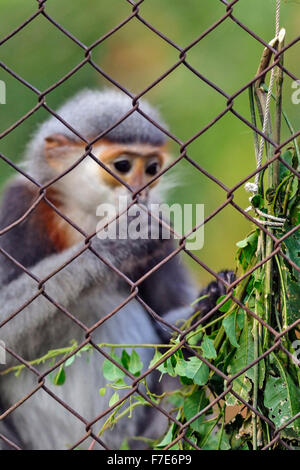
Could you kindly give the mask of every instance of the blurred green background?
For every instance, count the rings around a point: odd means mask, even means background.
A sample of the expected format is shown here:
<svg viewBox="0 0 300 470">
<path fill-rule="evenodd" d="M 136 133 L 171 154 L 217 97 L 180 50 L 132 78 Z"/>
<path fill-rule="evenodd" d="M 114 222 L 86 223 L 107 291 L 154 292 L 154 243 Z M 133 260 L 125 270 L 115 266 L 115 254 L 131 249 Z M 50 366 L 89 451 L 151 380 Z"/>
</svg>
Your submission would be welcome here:
<svg viewBox="0 0 300 470">
<path fill-rule="evenodd" d="M 45 90 L 62 77 L 84 58 L 83 50 L 40 15 L 24 29 L 0 47 L 0 60 L 39 90 Z M 134 18 L 123 28 L 93 50 L 93 59 L 100 67 L 132 92 L 137 94 L 178 60 L 178 52 Z M 190 64 L 228 93 L 233 93 L 254 76 L 264 47 L 232 21 L 228 19 L 188 52 L 187 59 Z M 147 99 L 159 107 L 172 133 L 186 141 L 226 107 L 226 100 L 182 65 L 147 94 Z M 189 146 L 188 155 L 230 188 L 255 168 L 252 131 L 231 114 L 227 113 L 216 125 Z M 220 0 L 146 0 L 140 7 L 140 13 L 144 18 L 181 47 L 185 47 L 225 13 L 225 7 Z M 47 0 L 46 11 L 59 23 L 85 44 L 89 45 L 115 26 L 130 14 L 132 6 L 125 0 Z M 214 270 L 233 266 L 236 242 L 245 236 L 251 227 L 248 221 L 232 207 L 228 207 L 206 225 L 204 248 L 196 254 Z M 206 217 L 225 200 L 226 194 L 222 189 L 186 162 L 182 162 L 174 170 L 178 183 L 169 194 L 170 202 L 193 203 L 204 203 Z M 234 7 L 234 15 L 267 42 L 274 37 L 274 20 L 275 0 L 240 0 Z M 7 89 L 7 104 L 0 106 L 0 132 L 6 129 L 31 109 L 37 102 L 35 94 L 0 68 L 0 79 L 5 81 Z M 88 64 L 47 96 L 47 102 L 54 110 L 70 96 L 84 87 L 101 87 L 111 85 Z M 38 123 L 47 118 L 46 110 L 39 110 L 0 142 L 0 151 L 7 157 L 16 162 L 20 161 L 24 147 Z M 37 10 L 36 0 L 0 0 L 0 30 L 1 39 Z M 299 35 L 300 5 L 298 1 L 281 2 L 281 26 L 287 28 L 287 42 Z M 286 76 L 284 88 L 284 107 L 296 129 L 300 128 L 299 107 L 292 104 L 292 80 Z M 286 52 L 285 66 L 299 77 L 300 65 L 300 42 Z M 247 91 L 235 100 L 235 109 L 250 120 Z M 0 160 L 0 186 L 16 172 Z M 243 208 L 248 206 L 248 196 L 241 187 L 235 194 L 235 201 Z M 191 267 L 202 282 L 209 280 L 209 274 L 191 261 Z M 172 152 L 175 157 L 179 154 L 178 145 L 172 145 Z M 287 137 L 288 133 L 285 128 L 282 136 Z"/>
</svg>

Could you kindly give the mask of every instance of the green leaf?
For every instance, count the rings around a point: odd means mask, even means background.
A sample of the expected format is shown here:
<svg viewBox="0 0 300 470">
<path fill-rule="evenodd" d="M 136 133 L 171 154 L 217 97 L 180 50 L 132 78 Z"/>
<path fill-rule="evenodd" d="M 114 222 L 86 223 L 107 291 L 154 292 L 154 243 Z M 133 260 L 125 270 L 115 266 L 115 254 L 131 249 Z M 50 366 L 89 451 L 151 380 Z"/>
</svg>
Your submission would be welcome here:
<svg viewBox="0 0 300 470">
<path fill-rule="evenodd" d="M 175 369 L 177 362 L 177 358 L 175 354 L 174 354 L 164 362 L 164 366 L 167 372 L 170 376 L 175 377 L 177 374 L 175 370 Z"/>
<path fill-rule="evenodd" d="M 179 445 L 180 444 L 176 443 L 174 445 L 170 447 L 170 450 L 179 450 Z"/>
<path fill-rule="evenodd" d="M 230 450 L 231 448 L 228 436 L 227 435 L 224 430 L 221 430 L 216 433 L 217 434 L 211 433 L 208 439 L 205 444 L 201 447 L 204 450 L 217 450 L 219 445 L 219 450 Z M 221 443 L 220 441 L 221 438 Z"/>
<path fill-rule="evenodd" d="M 204 408 L 209 404 L 209 400 L 206 396 L 204 390 L 198 390 L 190 396 L 185 399 L 184 402 L 183 408 L 186 421 L 188 421 L 198 414 Z M 190 428 L 195 431 L 199 432 L 201 428 L 201 424 L 205 421 L 205 415 L 201 415 L 200 417 L 195 420 L 190 424 Z"/>
<path fill-rule="evenodd" d="M 300 290 L 299 286 L 300 282 L 300 273 L 295 269 L 287 261 L 282 264 L 282 268 L 285 280 L 286 288 L 287 317 L 288 326 L 294 322 L 300 318 Z M 284 241 L 286 249 L 287 255 L 296 266 L 300 267 L 300 230 L 297 230 Z M 288 227 L 289 231 L 292 227 Z"/>
<path fill-rule="evenodd" d="M 130 357 L 129 368 L 129 372 L 130 372 L 134 375 L 140 375 L 141 371 L 143 367 L 143 364 L 138 354 L 135 350 L 133 350 Z"/>
<path fill-rule="evenodd" d="M 149 364 L 149 368 L 151 368 L 161 359 L 162 355 L 158 350 L 155 350 L 154 356 L 153 357 Z"/>
<path fill-rule="evenodd" d="M 238 248 L 243 248 L 247 246 L 248 244 L 248 243 L 247 239 L 243 239 L 245 240 L 242 240 L 236 243 L 236 246 L 240 247 Z"/>
<path fill-rule="evenodd" d="M 59 370 L 58 371 L 53 380 L 54 385 L 60 386 L 64 384 L 66 379 L 66 375 L 63 366 L 60 366 Z"/>
<path fill-rule="evenodd" d="M 157 350 L 156 349 L 153 357 L 151 361 L 150 360 L 149 368 L 151 368 L 162 358 L 162 354 Z M 166 361 L 156 367 L 156 370 L 160 371 L 162 375 L 167 373 L 167 371 L 165 367 Z"/>
<path fill-rule="evenodd" d="M 206 335 L 205 335 L 201 344 L 201 347 L 203 352 L 203 356 L 208 359 L 214 359 L 218 356 L 217 355 L 214 345 L 214 342 Z"/>
<path fill-rule="evenodd" d="M 239 348 L 239 345 L 236 338 L 236 311 L 234 311 L 223 319 L 222 324 L 228 337 L 230 342 L 234 347 Z"/>
<path fill-rule="evenodd" d="M 121 362 L 125 369 L 129 370 L 130 356 L 126 350 L 123 350 L 122 353 L 121 358 Z"/>
<path fill-rule="evenodd" d="M 173 439 L 173 434 L 175 430 L 176 426 L 175 422 L 169 429 L 167 433 L 163 438 L 157 445 L 156 447 L 161 448 L 165 447 L 172 442 L 174 438 Z"/>
<path fill-rule="evenodd" d="M 179 390 L 178 393 L 174 393 L 174 394 L 169 396 L 167 401 L 173 405 L 173 407 L 178 408 L 183 405 L 184 399 L 184 398 L 180 392 Z"/>
<path fill-rule="evenodd" d="M 201 331 L 202 326 L 200 326 L 199 330 L 194 331 L 190 333 L 187 337 L 188 344 L 189 344 L 192 346 L 198 345 L 200 343 L 203 336 L 203 331 Z"/>
<path fill-rule="evenodd" d="M 285 368 L 276 356 L 272 352 L 272 357 L 277 365 L 280 373 L 280 377 L 268 376 L 266 384 L 264 402 L 265 406 L 270 410 L 270 418 L 274 423 L 277 428 L 282 426 L 290 419 L 300 412 L 300 390 L 296 386 Z M 292 429 L 299 433 L 300 431 L 300 417 L 286 427 Z"/>
<path fill-rule="evenodd" d="M 228 371 L 230 375 L 234 375 L 240 371 L 254 360 L 254 343 L 251 331 L 246 316 L 243 330 L 239 340 L 240 342 L 239 347 L 236 351 L 228 367 Z M 254 374 L 254 368 L 252 367 L 244 373 L 236 378 L 233 382 L 233 390 L 246 400 L 249 400 L 249 394 L 252 388 L 252 383 L 249 379 L 253 380 Z M 234 397 L 229 395 L 226 399 L 227 405 L 232 405 L 237 403 L 237 399 Z"/>
<path fill-rule="evenodd" d="M 239 248 L 237 256 L 238 259 L 240 264 L 242 265 L 243 269 L 247 269 L 247 267 L 251 261 L 253 256 L 254 256 L 257 248 L 258 232 L 259 231 L 255 231 L 255 232 L 250 234 L 246 239 L 236 243 Z"/>
<path fill-rule="evenodd" d="M 245 311 L 240 309 L 237 314 L 236 321 L 237 319 L 237 324 L 239 329 L 242 330 L 244 325 L 245 317 L 246 314 Z"/>
<path fill-rule="evenodd" d="M 114 392 L 109 401 L 109 407 L 113 406 L 113 405 L 119 401 L 119 394 L 116 392 Z"/>
<path fill-rule="evenodd" d="M 144 405 L 148 405 L 148 403 L 142 396 L 138 395 L 134 395 L 133 398 L 140 403 Z"/>
<path fill-rule="evenodd" d="M 288 165 L 292 166 L 293 155 L 291 151 L 290 150 L 286 150 L 282 155 L 281 157 Z M 282 163 L 280 163 L 280 179 L 281 181 L 285 178 L 290 174 L 290 170 Z"/>
<path fill-rule="evenodd" d="M 74 361 L 75 359 L 75 355 L 72 356 L 66 360 L 66 362 L 64 364 L 65 367 L 69 367 Z"/>
<path fill-rule="evenodd" d="M 120 448 L 120 450 L 130 450 L 130 446 L 129 445 L 128 440 L 126 437 L 122 442 Z"/>
<path fill-rule="evenodd" d="M 107 388 L 103 387 L 99 389 L 99 392 L 100 396 L 104 396 L 106 393 L 106 389 Z"/>
<path fill-rule="evenodd" d="M 256 195 L 252 197 L 251 202 L 253 206 L 257 208 L 262 209 L 264 208 L 264 200 L 261 195 L 257 194 Z"/>
<path fill-rule="evenodd" d="M 106 380 L 113 382 L 124 377 L 126 375 L 125 374 L 120 368 L 113 364 L 110 360 L 106 359 L 103 363 L 103 374 Z"/>
<path fill-rule="evenodd" d="M 252 247 L 252 249 L 256 249 L 258 236 L 257 232 L 253 232 L 255 233 L 251 233 L 247 238 L 236 243 L 236 247 L 237 246 L 240 248 L 244 248 L 248 246 Z"/>
<path fill-rule="evenodd" d="M 175 367 L 175 371 L 179 376 L 183 376 L 193 380 L 195 384 L 202 386 L 206 384 L 208 380 L 209 376 L 209 367 L 197 357 L 193 357 L 188 359 L 188 361 L 182 360 L 184 359 L 179 359 Z"/>
<path fill-rule="evenodd" d="M 229 298 L 223 305 L 219 307 L 219 311 L 223 313 L 226 313 L 229 309 L 231 306 L 233 302 L 231 298 Z M 217 301 L 217 305 L 218 304 L 227 296 L 224 295 L 220 297 L 219 297 Z"/>
<path fill-rule="evenodd" d="M 251 329 L 251 326 L 247 317 L 243 311 L 240 311 L 244 319 L 244 327 L 239 340 L 239 348 L 229 354 L 226 359 L 225 364 L 225 372 L 226 370 L 232 375 L 234 375 L 240 371 L 252 362 L 254 361 L 254 341 Z M 233 390 L 246 400 L 248 400 L 254 378 L 255 367 L 252 367 L 243 374 L 237 377 L 233 382 Z M 265 362 L 262 358 L 258 364 L 258 385 L 261 390 L 263 387 L 265 376 Z M 226 396 L 226 403 L 230 406 L 235 405 L 239 402 L 234 396 L 230 394 Z M 259 342 L 259 355 L 262 354 L 261 344 Z M 240 320 L 239 328 L 242 325 Z"/>
</svg>

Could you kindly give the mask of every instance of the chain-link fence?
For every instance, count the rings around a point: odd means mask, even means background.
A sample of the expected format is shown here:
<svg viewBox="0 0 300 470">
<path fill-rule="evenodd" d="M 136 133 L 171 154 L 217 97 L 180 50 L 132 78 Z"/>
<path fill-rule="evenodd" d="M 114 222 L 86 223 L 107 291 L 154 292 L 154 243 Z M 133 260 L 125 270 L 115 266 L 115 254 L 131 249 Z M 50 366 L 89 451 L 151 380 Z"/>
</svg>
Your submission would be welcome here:
<svg viewBox="0 0 300 470">
<path fill-rule="evenodd" d="M 299 327 L 300 317 L 279 332 L 252 308 L 235 296 L 235 289 L 252 273 L 272 259 L 284 259 L 296 272 L 300 273 L 299 267 L 282 248 L 283 242 L 300 228 L 300 224 L 292 228 L 280 238 L 276 236 L 276 232 L 239 206 L 234 199 L 236 191 L 257 174 L 265 170 L 277 160 L 299 179 L 300 175 L 297 169 L 282 157 L 282 150 L 299 136 L 300 130 L 296 130 L 287 140 L 275 143 L 267 132 L 263 133 L 260 128 L 237 111 L 235 102 L 239 96 L 274 68 L 296 82 L 297 77 L 287 69 L 282 60 L 283 55 L 299 41 L 300 36 L 283 46 L 279 51 L 243 24 L 235 14 L 235 7 L 239 0 L 232 1 L 220 0 L 224 7 L 224 14 L 185 48 L 180 47 L 145 19 L 142 10 L 144 0 L 137 2 L 126 0 L 133 7 L 130 15 L 90 46 L 85 45 L 47 13 L 47 0 L 38 0 L 38 8 L 36 12 L 0 41 L 0 47 L 41 16 L 48 21 L 62 34 L 67 36 L 82 52 L 83 59 L 68 73 L 44 91 L 39 90 L 2 62 L 1 67 L 36 96 L 37 104 L 29 111 L 0 135 L 1 139 L 11 133 L 28 118 L 42 108 L 59 120 L 76 135 L 85 146 L 85 153 L 75 165 L 90 157 L 97 160 L 93 153 L 93 144 L 133 114 L 138 113 L 153 124 L 180 148 L 179 155 L 154 178 L 159 178 L 181 161 L 189 162 L 195 172 L 200 172 L 222 190 L 224 202 L 205 218 L 204 225 L 229 206 L 253 224 L 273 242 L 272 250 L 255 265 L 231 283 L 227 281 L 186 247 L 187 233 L 180 241 L 178 247 L 135 282 L 94 251 L 91 241 L 96 234 L 86 233 L 58 209 L 48 197 L 47 191 L 56 182 L 57 178 L 42 185 L 18 165 L 0 153 L 1 160 L 31 182 L 37 189 L 39 196 L 28 208 L 26 212 L 11 224 L 0 231 L 1 237 L 20 224 L 42 203 L 57 214 L 84 237 L 86 247 L 44 279 L 37 278 L 28 267 L 23 266 L 14 259 L 14 253 L 9 253 L 0 247 L 1 254 L 14 263 L 36 282 L 36 292 L 23 307 L 11 312 L 8 318 L 1 318 L 1 327 L 14 320 L 31 303 L 41 296 L 54 305 L 59 312 L 81 329 L 86 338 L 71 351 L 42 372 L 6 345 L 7 354 L 12 356 L 32 374 L 36 375 L 36 386 L 8 409 L 2 410 L 1 420 L 6 421 L 18 407 L 22 408 L 29 399 L 41 389 L 56 403 L 58 408 L 67 410 L 82 426 L 82 436 L 79 441 L 68 443 L 69 448 L 75 449 L 86 441 L 99 443 L 99 448 L 109 449 L 104 436 L 100 438 L 96 430 L 98 423 L 120 405 L 134 396 L 139 396 L 149 405 L 177 426 L 177 435 L 165 446 L 166 450 L 179 442 L 187 442 L 192 448 L 199 449 L 198 445 L 188 437 L 187 430 L 192 423 L 223 400 L 227 394 L 232 394 L 240 403 L 263 423 L 267 424 L 270 431 L 269 443 L 263 448 L 271 448 L 276 444 L 291 448 L 282 435 L 283 430 L 300 417 L 299 412 L 279 426 L 261 412 L 260 408 L 237 393 L 232 383 L 273 352 L 284 355 L 294 360 L 292 353 L 283 343 L 285 336 Z M 220 306 L 215 307 L 183 331 L 175 325 L 168 323 L 147 305 L 139 295 L 139 285 L 174 257 L 179 256 L 182 251 L 226 288 L 226 294 L 221 305 L 232 299 L 249 317 L 256 320 L 264 332 L 268 331 L 270 345 L 262 354 L 232 375 L 226 374 L 186 341 L 189 333 L 212 318 Z M 178 58 L 173 65 L 142 91 L 135 96 L 105 72 L 93 59 L 92 54 L 94 49 L 133 20 L 139 22 L 176 51 Z M 128 284 L 131 293 L 123 302 L 92 326 L 84 324 L 47 292 L 47 282 L 84 252 L 90 251 L 104 263 Z M 90 141 L 67 123 L 46 103 L 48 95 L 87 64 L 114 86 L 132 100 L 132 108 L 108 129 Z M 222 111 L 187 141 L 183 141 L 149 117 L 140 105 L 140 99 L 174 72 L 179 67 L 186 67 L 199 81 L 204 82 L 225 100 Z M 94 341 L 93 334 L 129 303 L 134 298 L 156 321 L 179 335 L 179 340 L 159 362 L 136 377 Z M 224 22 L 233 22 L 259 44 L 273 55 L 273 62 L 230 95 L 193 67 L 188 60 L 188 52 Z M 231 113 L 242 122 L 244 126 L 265 139 L 273 150 L 274 156 L 250 174 L 245 174 L 242 180 L 232 187 L 226 185 L 189 156 L 189 146 L 210 129 L 224 116 Z M 100 355 L 122 371 L 131 386 L 125 395 L 110 406 L 102 413 L 88 420 L 60 398 L 47 384 L 47 378 L 88 345 L 92 347 L 95 355 Z M 141 385 L 160 365 L 182 348 L 208 366 L 209 370 L 224 381 L 226 389 L 215 396 L 210 396 L 210 403 L 188 422 L 182 423 L 168 409 L 159 404 L 145 392 Z M 11 448 L 18 449 L 18 445 L 7 436 L 0 434 L 1 439 Z M 132 191 L 132 205 L 139 203 L 139 192 L 146 188 L 141 188 L 136 192 Z M 60 174 L 61 179 L 73 170 L 73 166 Z M 114 177 L 122 183 L 122 178 L 115 173 Z M 104 163 L 100 162 L 104 170 L 108 170 Z M 194 226 L 192 232 L 200 228 Z M 18 380 L 22 383 L 22 375 Z"/>
</svg>

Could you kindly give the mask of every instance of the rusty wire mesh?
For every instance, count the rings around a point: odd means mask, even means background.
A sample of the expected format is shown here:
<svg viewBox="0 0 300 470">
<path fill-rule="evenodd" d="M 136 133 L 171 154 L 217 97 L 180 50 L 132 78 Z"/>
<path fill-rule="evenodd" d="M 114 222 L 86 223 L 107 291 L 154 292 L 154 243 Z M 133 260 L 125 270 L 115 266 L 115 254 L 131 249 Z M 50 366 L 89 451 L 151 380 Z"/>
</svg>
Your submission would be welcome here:
<svg viewBox="0 0 300 470">
<path fill-rule="evenodd" d="M 180 342 L 163 360 L 172 355 L 175 350 L 184 346 L 193 355 L 197 357 L 224 380 L 227 386 L 224 392 L 212 400 L 206 409 L 200 411 L 191 421 L 195 420 L 229 393 L 233 394 L 241 403 L 271 427 L 272 432 L 271 441 L 264 449 L 270 448 L 276 441 L 289 448 L 288 444 L 282 440 L 281 431 L 300 416 L 300 412 L 278 429 L 274 423 L 236 393 L 232 387 L 233 381 L 273 351 L 280 350 L 291 357 L 291 353 L 282 345 L 282 338 L 291 330 L 300 324 L 300 318 L 283 331 L 279 333 L 234 296 L 233 290 L 242 280 L 275 255 L 281 256 L 300 273 L 300 268 L 291 261 L 283 251 L 281 245 L 284 240 L 295 231 L 299 229 L 300 224 L 281 238 L 277 238 L 273 233 L 243 210 L 234 200 L 234 193 L 257 173 L 278 160 L 300 179 L 300 174 L 282 159 L 280 150 L 300 134 L 300 130 L 279 145 L 257 128 L 234 108 L 235 99 L 250 86 L 274 67 L 280 67 L 293 81 L 298 79 L 280 61 L 281 55 L 300 40 L 300 36 L 294 39 L 279 52 L 240 21 L 235 15 L 234 7 L 240 0 L 219 0 L 224 6 L 224 15 L 187 46 L 183 48 L 168 38 L 163 32 L 158 30 L 143 17 L 140 7 L 144 1 L 123 0 L 132 5 L 132 12 L 119 24 L 89 46 L 85 45 L 47 13 L 47 0 L 37 0 L 38 8 L 36 12 L 9 34 L 0 41 L 0 47 L 38 17 L 43 16 L 64 35 L 68 36 L 82 50 L 83 60 L 68 73 L 44 91 L 40 91 L 0 61 L 2 68 L 37 96 L 37 104 L 14 124 L 0 134 L 1 140 L 42 107 L 58 119 L 85 143 L 85 153 L 76 164 L 79 165 L 83 159 L 89 156 L 96 160 L 105 170 L 110 171 L 106 166 L 95 158 L 92 152 L 94 143 L 116 127 L 134 112 L 139 113 L 179 146 L 179 156 L 155 177 L 156 180 L 180 161 L 185 160 L 224 191 L 224 202 L 205 219 L 204 225 L 229 205 L 262 230 L 274 243 L 274 248 L 270 256 L 265 258 L 248 272 L 230 284 L 223 279 L 185 246 L 186 237 L 183 237 L 178 246 L 169 256 L 160 262 L 140 279 L 134 282 L 94 251 L 91 245 L 91 240 L 96 234 L 85 233 L 82 229 L 66 217 L 47 197 L 47 189 L 56 181 L 53 180 L 42 186 L 28 174 L 4 155 L 0 154 L 2 160 L 33 183 L 39 189 L 39 196 L 25 214 L 11 225 L 0 231 L 1 236 L 26 219 L 42 200 L 46 204 L 76 230 L 85 237 L 85 248 L 79 252 L 77 256 L 86 250 L 90 250 L 129 285 L 132 293 L 120 305 L 90 328 L 78 321 L 68 310 L 46 293 L 48 279 L 40 279 L 34 276 L 27 267 L 21 266 L 22 270 L 36 281 L 36 293 L 23 307 L 23 309 L 39 296 L 43 296 L 65 315 L 69 318 L 70 322 L 76 322 L 85 334 L 85 340 L 73 351 L 42 373 L 8 347 L 6 351 L 36 376 L 36 387 L 0 416 L 4 420 L 41 388 L 56 401 L 58 406 L 64 407 L 82 423 L 82 438 L 77 442 L 72 443 L 72 450 L 87 439 L 92 438 L 99 443 L 102 448 L 109 449 L 104 440 L 100 439 L 94 431 L 93 426 L 116 407 L 134 394 L 138 394 L 179 427 L 178 437 L 165 448 L 169 448 L 178 440 L 183 439 L 196 449 L 200 449 L 184 435 L 189 423 L 182 424 L 167 411 L 158 405 L 139 389 L 139 382 L 153 371 L 154 366 L 136 378 L 93 341 L 93 332 L 134 298 L 159 322 L 180 333 Z M 267 351 L 234 375 L 229 377 L 194 350 L 186 341 L 187 334 L 198 325 L 212 316 L 219 308 L 214 308 L 189 329 L 183 332 L 160 317 L 139 297 L 139 286 L 142 281 L 180 252 L 184 252 L 209 273 L 226 287 L 227 293 L 224 301 L 231 299 L 269 331 L 273 344 Z M 44 381 L 48 375 L 87 344 L 91 345 L 98 353 L 111 361 L 115 366 L 120 367 L 131 382 L 132 388 L 126 395 L 100 415 L 89 421 L 79 414 L 50 390 Z M 164 73 L 137 95 L 131 93 L 106 73 L 92 58 L 92 50 L 133 19 L 137 20 L 156 35 L 175 49 L 178 54 L 178 60 Z M 200 80 L 203 81 L 224 98 L 224 109 L 213 120 L 185 142 L 149 118 L 139 106 L 139 100 L 149 91 L 173 72 L 178 67 L 185 67 Z M 132 109 L 112 126 L 89 142 L 49 107 L 46 100 L 48 94 L 82 68 L 87 63 L 115 87 L 132 99 Z M 275 55 L 273 63 L 231 95 L 227 93 L 189 64 L 187 52 L 213 31 L 224 21 L 232 21 Z M 274 158 L 246 176 L 233 187 L 228 187 L 188 156 L 188 146 L 214 125 L 227 113 L 231 113 L 248 127 L 264 138 L 274 149 Z M 22 307 L 0 322 L 0 328 L 17 316 L 22 314 Z M 4 435 L 0 435 L 1 439 L 13 449 L 19 449 L 17 444 Z M 132 205 L 139 202 L 137 194 L 145 188 L 140 188 L 139 192 L 132 192 Z M 1 253 L 15 263 L 13 255 L 0 248 Z M 64 268 L 68 262 L 51 274 L 51 277 Z M 73 166 L 60 175 L 60 179 L 73 169 Z"/>
</svg>

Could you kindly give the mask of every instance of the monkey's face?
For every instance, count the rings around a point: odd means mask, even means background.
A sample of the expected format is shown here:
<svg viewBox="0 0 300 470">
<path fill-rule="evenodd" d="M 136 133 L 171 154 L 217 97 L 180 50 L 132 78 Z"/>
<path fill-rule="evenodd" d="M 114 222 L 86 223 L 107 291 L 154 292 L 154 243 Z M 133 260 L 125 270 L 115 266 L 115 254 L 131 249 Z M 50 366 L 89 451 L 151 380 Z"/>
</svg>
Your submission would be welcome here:
<svg viewBox="0 0 300 470">
<path fill-rule="evenodd" d="M 147 204 L 153 191 L 160 179 L 158 175 L 166 163 L 168 156 L 165 147 L 157 147 L 147 144 L 136 143 L 130 144 L 116 143 L 103 139 L 94 144 L 92 150 L 93 158 L 88 155 L 69 173 L 64 176 L 58 183 L 60 192 L 71 195 L 85 210 L 92 212 L 101 203 L 108 203 L 117 205 L 120 196 L 131 196 L 138 194 L 139 201 Z M 61 135 L 54 135 L 46 139 L 45 148 L 45 157 L 50 167 L 55 170 L 55 176 L 64 172 L 80 159 L 85 153 L 85 148 L 83 144 L 74 142 Z"/>
<path fill-rule="evenodd" d="M 164 148 L 143 144 L 132 144 L 128 145 L 116 144 L 104 142 L 97 147 L 95 156 L 110 170 L 109 172 L 100 166 L 98 167 L 100 180 L 119 193 L 139 194 L 139 200 L 147 202 L 151 190 L 156 186 L 159 181 L 157 177 L 162 169 L 167 159 L 167 155 Z"/>
</svg>

